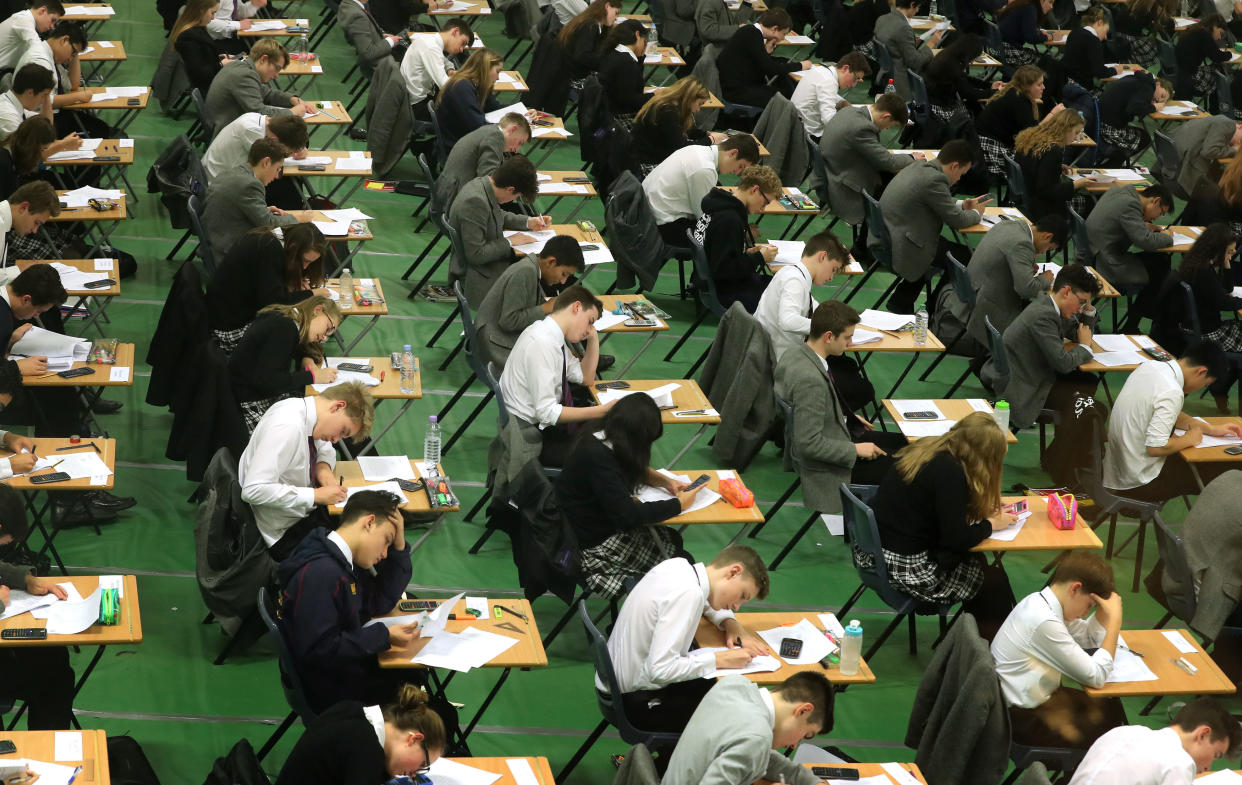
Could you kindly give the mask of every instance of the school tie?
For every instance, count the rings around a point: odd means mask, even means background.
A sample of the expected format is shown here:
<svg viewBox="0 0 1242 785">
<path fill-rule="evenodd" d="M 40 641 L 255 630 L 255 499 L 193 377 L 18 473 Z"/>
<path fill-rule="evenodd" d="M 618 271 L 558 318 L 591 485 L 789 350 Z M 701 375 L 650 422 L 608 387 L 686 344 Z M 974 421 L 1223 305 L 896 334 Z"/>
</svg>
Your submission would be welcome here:
<svg viewBox="0 0 1242 785">
<path fill-rule="evenodd" d="M 309 451 L 309 475 L 310 487 L 315 488 L 319 487 L 315 470 L 317 462 L 317 452 L 314 437 L 309 435 L 307 440 Z"/>
<path fill-rule="evenodd" d="M 567 375 L 567 360 L 565 347 L 562 345 L 561 349 L 562 353 L 562 368 L 561 391 L 561 405 L 572 407 L 574 404 L 572 392 Z"/>
</svg>

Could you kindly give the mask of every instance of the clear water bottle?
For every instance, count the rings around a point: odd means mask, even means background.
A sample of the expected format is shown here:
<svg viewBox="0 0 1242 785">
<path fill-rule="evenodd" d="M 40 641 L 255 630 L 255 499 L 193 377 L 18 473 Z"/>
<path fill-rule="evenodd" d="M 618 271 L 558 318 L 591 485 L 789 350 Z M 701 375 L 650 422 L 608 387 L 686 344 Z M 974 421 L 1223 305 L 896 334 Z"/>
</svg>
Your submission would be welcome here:
<svg viewBox="0 0 1242 785">
<path fill-rule="evenodd" d="M 884 92 L 886 93 L 895 93 L 896 91 L 894 80 L 890 78 L 887 82 Z"/>
<path fill-rule="evenodd" d="M 1006 401 L 1002 399 L 996 402 L 993 411 L 994 419 L 997 425 L 1004 431 L 1009 431 L 1010 415 L 1010 404 Z"/>
<path fill-rule="evenodd" d="M 845 630 L 845 634 L 841 644 L 840 670 L 842 676 L 853 676 L 859 672 L 863 638 L 863 630 L 858 620 L 851 620 Z"/>
<path fill-rule="evenodd" d="M 289 56 L 291 61 L 304 62 L 311 59 L 308 37 L 307 33 L 302 33 L 299 38 L 293 42 L 289 51 Z"/>
<path fill-rule="evenodd" d="M 915 322 L 913 339 L 915 344 L 920 346 L 926 343 L 928 328 L 928 313 L 925 308 L 920 308 L 915 315 Z"/>
<path fill-rule="evenodd" d="M 646 54 L 656 54 L 658 49 L 658 32 L 655 24 L 651 23 L 647 28 L 647 43 Z"/>
<path fill-rule="evenodd" d="M 415 362 L 411 346 L 410 344 L 404 345 L 401 357 L 400 380 L 400 389 L 402 394 L 413 394 L 415 391 Z"/>
<path fill-rule="evenodd" d="M 350 268 L 345 268 L 342 272 L 338 282 L 339 305 L 342 310 L 351 310 L 354 306 L 355 301 L 354 296 L 354 283 L 352 273 Z"/>
<path fill-rule="evenodd" d="M 939 16 L 938 4 L 937 0 L 931 0 L 930 5 L 930 14 L 933 18 Z"/>
<path fill-rule="evenodd" d="M 438 474 L 438 465 L 440 460 L 441 444 L 441 432 L 437 415 L 430 415 L 424 443 L 424 462 L 426 475 Z"/>
</svg>

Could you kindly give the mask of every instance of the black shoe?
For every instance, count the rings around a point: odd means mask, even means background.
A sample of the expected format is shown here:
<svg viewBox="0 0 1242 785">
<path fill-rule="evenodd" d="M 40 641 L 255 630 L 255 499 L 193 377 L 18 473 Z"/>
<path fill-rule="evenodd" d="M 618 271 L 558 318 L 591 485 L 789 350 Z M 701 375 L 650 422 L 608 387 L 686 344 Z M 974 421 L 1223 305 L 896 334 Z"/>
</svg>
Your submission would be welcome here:
<svg viewBox="0 0 1242 785">
<path fill-rule="evenodd" d="M 615 356 L 608 354 L 601 354 L 598 359 L 596 369 L 597 373 L 603 372 L 609 369 L 615 365 L 616 360 Z"/>
<path fill-rule="evenodd" d="M 91 411 L 96 414 L 114 414 L 122 408 L 123 403 L 119 401 L 108 400 L 101 398 L 97 398 L 91 405 Z"/>
<path fill-rule="evenodd" d="M 354 128 L 347 131 L 348 137 L 356 141 L 367 141 L 367 133 L 366 129 Z"/>
<path fill-rule="evenodd" d="M 59 529 L 110 523 L 117 521 L 115 513 L 102 511 L 92 506 L 88 510 L 80 500 L 66 502 L 54 501 L 51 508 L 52 518 L 55 527 Z"/>
<path fill-rule="evenodd" d="M 136 500 L 132 497 L 118 497 L 106 491 L 100 490 L 87 492 L 84 496 L 83 501 L 91 506 L 92 510 L 108 513 L 114 513 L 131 508 L 136 505 Z"/>
</svg>

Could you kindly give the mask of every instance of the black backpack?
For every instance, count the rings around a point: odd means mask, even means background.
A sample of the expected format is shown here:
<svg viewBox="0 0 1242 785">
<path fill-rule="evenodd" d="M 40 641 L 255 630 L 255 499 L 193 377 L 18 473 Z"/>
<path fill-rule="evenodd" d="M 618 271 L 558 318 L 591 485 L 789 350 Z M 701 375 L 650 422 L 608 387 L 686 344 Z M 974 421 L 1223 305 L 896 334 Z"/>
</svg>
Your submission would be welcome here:
<svg viewBox="0 0 1242 785">
<path fill-rule="evenodd" d="M 249 741 L 243 738 L 234 745 L 227 755 L 216 759 L 204 785 L 269 785 L 270 781 L 262 769 L 259 761 Z"/>
<path fill-rule="evenodd" d="M 160 785 L 160 780 L 153 770 L 147 757 L 140 744 L 130 736 L 108 737 L 106 744 L 111 785 Z"/>
</svg>

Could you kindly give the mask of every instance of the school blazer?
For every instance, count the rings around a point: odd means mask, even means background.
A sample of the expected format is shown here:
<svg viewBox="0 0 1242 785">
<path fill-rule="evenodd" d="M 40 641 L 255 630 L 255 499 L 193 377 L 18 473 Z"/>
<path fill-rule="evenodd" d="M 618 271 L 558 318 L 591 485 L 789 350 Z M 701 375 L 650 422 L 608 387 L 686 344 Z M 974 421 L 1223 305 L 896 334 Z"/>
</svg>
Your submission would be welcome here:
<svg viewBox="0 0 1242 785">
<path fill-rule="evenodd" d="M 833 212 L 848 223 L 856 226 L 865 219 L 863 191 L 877 197 L 881 187 L 881 172 L 894 173 L 912 164 L 915 158 L 908 155 L 896 155 L 882 145 L 879 137 L 880 131 L 873 121 L 868 106 L 851 106 L 837 112 L 827 124 L 821 137 L 820 148 L 827 166 L 829 199 Z"/>
<path fill-rule="evenodd" d="M 448 210 L 462 186 L 477 177 L 493 174 L 504 160 L 504 136 L 498 124 L 488 124 L 475 129 L 459 139 L 451 149 L 436 183 L 437 197 L 444 210 Z"/>
<path fill-rule="evenodd" d="M 1242 598 L 1242 532 L 1237 511 L 1242 508 L 1242 471 L 1232 470 L 1220 475 L 1206 486 L 1185 520 L 1182 531 L 1187 562 L 1192 576 L 1200 582 L 1193 619 L 1188 621 L 1193 630 L 1214 640 Z M 1163 586 L 1169 595 L 1188 592 L 1193 596 L 1196 588 L 1179 584 L 1166 568 L 1163 575 Z"/>
<path fill-rule="evenodd" d="M 847 418 L 853 416 L 851 412 L 843 410 L 832 388 L 824 361 L 804 343 L 783 353 L 775 369 L 775 390 L 778 397 L 792 406 L 794 419 L 794 442 L 792 449 L 801 467 L 800 475 L 803 501 L 807 508 L 824 513 L 841 514 L 842 504 L 839 490 L 841 483 L 849 483 L 857 453 L 848 429 Z"/>
<path fill-rule="evenodd" d="M 291 114 L 291 95 L 275 89 L 270 83 L 264 84 L 253 64 L 248 58 L 226 64 L 213 79 L 206 98 L 206 108 L 216 133 L 242 114 L 256 112 L 269 116 L 282 116 Z"/>
<path fill-rule="evenodd" d="M 338 6 L 337 20 L 348 42 L 355 49 L 358 67 L 366 74 L 370 74 L 376 62 L 392 54 L 393 48 L 383 36 L 383 32 L 376 21 L 354 0 L 342 0 Z"/>
<path fill-rule="evenodd" d="M 980 211 L 960 209 L 951 193 L 948 177 L 936 161 L 921 161 L 906 167 L 889 183 L 880 199 L 880 204 L 891 239 L 894 270 L 906 280 L 917 281 L 927 275 L 935 256 L 940 235 L 944 225 L 958 230 L 980 222 Z"/>
<path fill-rule="evenodd" d="M 1154 251 L 1172 244 L 1171 234 L 1151 231 L 1144 220 L 1138 189 L 1131 187 L 1111 188 L 1101 197 L 1085 221 L 1091 249 L 1096 256 L 1096 265 L 1108 280 L 1118 286 L 1126 286 L 1133 282 L 1146 283 L 1146 274 L 1141 267 L 1132 269 L 1138 263 L 1130 261 L 1129 252 L 1132 245 L 1143 251 Z M 1090 260 L 1078 259 L 1089 265 Z"/>
<path fill-rule="evenodd" d="M 1010 369 L 1010 378 L 1003 390 L 998 390 L 1011 405 L 1011 425 L 1020 429 L 1033 425 L 1048 396 L 1057 375 L 1069 373 L 1091 359 L 1091 352 L 1079 344 L 1068 350 L 1064 346 L 1064 339 L 1076 338 L 1076 322 L 1061 316 L 1050 297 L 1041 295 L 1032 301 L 1002 334 Z"/>
<path fill-rule="evenodd" d="M 527 217 L 502 210 L 493 193 L 489 175 L 470 180 L 463 186 L 449 211 L 449 222 L 458 231 L 462 248 L 453 253 L 450 269 L 450 281 L 463 280 L 463 291 L 470 304 L 481 304 L 494 283 L 516 258 L 508 242 L 503 235 L 504 230 L 528 230 Z"/>
<path fill-rule="evenodd" d="M 540 282 L 539 266 L 535 256 L 530 255 L 510 265 L 501 275 L 482 300 L 475 317 L 479 342 L 486 353 L 485 359 L 496 363 L 498 371 L 502 370 L 516 341 L 526 327 L 546 316 L 542 308 L 544 297 Z"/>
<path fill-rule="evenodd" d="M 971 258 L 968 269 L 972 287 L 976 294 L 976 305 L 969 318 L 966 330 L 981 345 L 987 347 L 989 340 L 984 317 L 990 317 L 992 324 L 1002 332 L 1015 320 L 1029 301 L 1050 288 L 1044 277 L 1034 277 L 1035 249 L 1030 228 L 1022 221 L 1007 221 L 998 225 L 988 232 Z"/>
<path fill-rule="evenodd" d="M 266 200 L 265 188 L 248 165 L 242 164 L 218 175 L 211 183 L 207 191 L 202 219 L 203 229 L 217 258 L 223 259 L 240 237 L 249 230 L 261 226 L 283 226 L 297 224 L 297 218 L 292 215 L 277 215 L 270 212 Z"/>
<path fill-rule="evenodd" d="M 911 98 L 910 84 L 907 75 L 908 70 L 921 71 L 931 60 L 933 56 L 929 47 L 917 38 L 906 17 L 895 8 L 875 21 L 874 36 L 889 49 L 893 61 L 894 71 L 892 75 L 897 92 L 905 98 Z"/>
<path fill-rule="evenodd" d="M 1221 170 L 1218 159 L 1232 156 L 1234 151 L 1230 144 L 1236 129 L 1235 121 L 1228 116 L 1218 115 L 1189 121 L 1174 133 L 1173 137 L 1180 163 L 1178 183 L 1191 195 L 1202 182 L 1215 179 L 1212 174 Z"/>
</svg>

